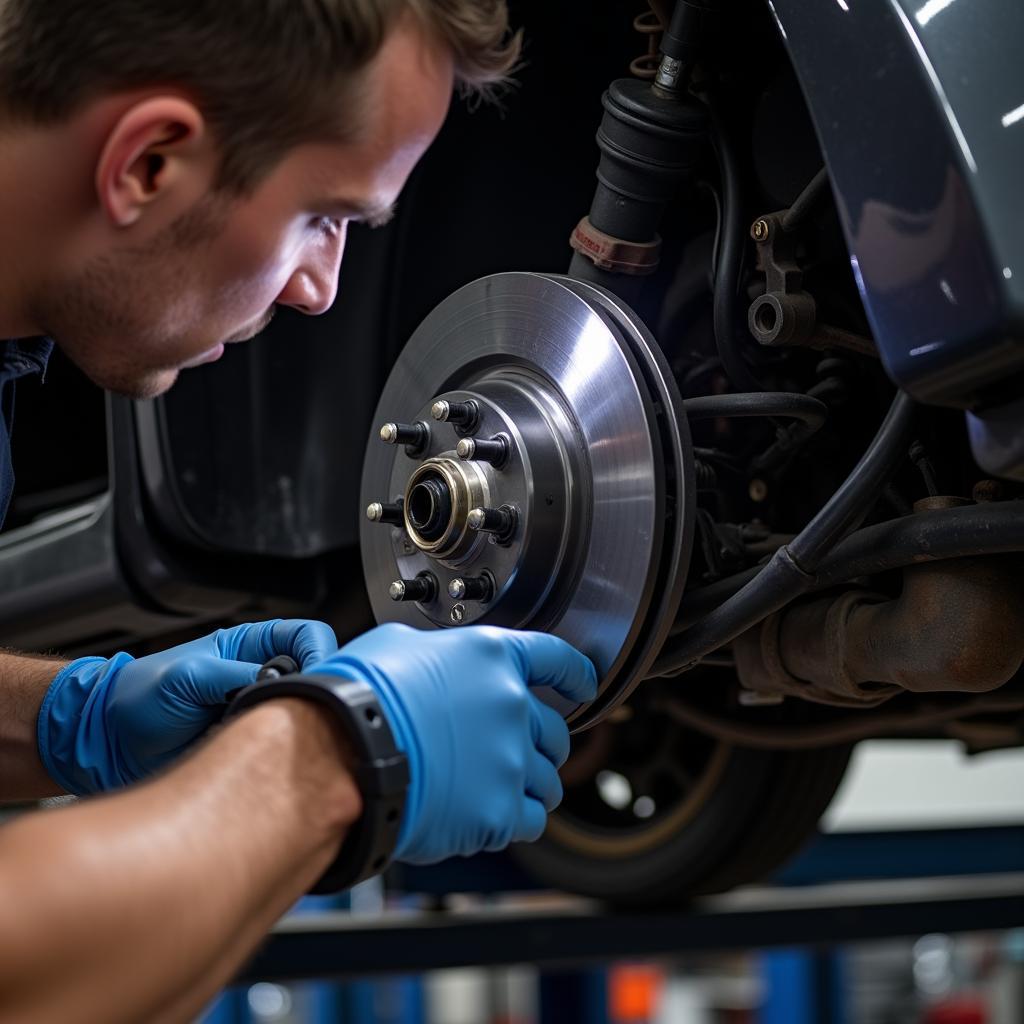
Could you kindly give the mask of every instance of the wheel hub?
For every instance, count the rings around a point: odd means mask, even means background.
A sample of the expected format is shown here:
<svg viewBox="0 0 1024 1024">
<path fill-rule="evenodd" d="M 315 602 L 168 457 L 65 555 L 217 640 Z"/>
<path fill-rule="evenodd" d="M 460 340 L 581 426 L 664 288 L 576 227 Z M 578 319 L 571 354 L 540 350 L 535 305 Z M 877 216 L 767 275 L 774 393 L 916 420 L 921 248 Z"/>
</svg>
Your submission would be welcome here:
<svg viewBox="0 0 1024 1024">
<path fill-rule="evenodd" d="M 399 621 L 424 629 L 479 623 L 552 631 L 594 659 L 601 681 L 598 701 L 580 710 L 550 693 L 545 697 L 578 727 L 593 724 L 623 699 L 643 676 L 673 621 L 689 558 L 693 512 L 692 457 L 678 393 L 657 346 L 637 317 L 605 292 L 569 279 L 517 273 L 496 275 L 467 285 L 440 304 L 418 328 L 396 364 L 377 408 L 382 428 L 369 439 L 361 493 L 367 509 L 361 539 L 367 587 L 377 621 Z"/>
</svg>

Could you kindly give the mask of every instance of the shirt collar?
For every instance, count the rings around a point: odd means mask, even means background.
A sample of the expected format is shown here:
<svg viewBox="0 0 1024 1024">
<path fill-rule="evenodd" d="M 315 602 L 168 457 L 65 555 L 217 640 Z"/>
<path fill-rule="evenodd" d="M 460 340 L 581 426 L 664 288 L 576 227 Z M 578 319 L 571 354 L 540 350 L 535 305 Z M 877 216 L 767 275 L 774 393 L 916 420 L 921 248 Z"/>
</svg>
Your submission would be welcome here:
<svg viewBox="0 0 1024 1024">
<path fill-rule="evenodd" d="M 0 371 L 5 379 L 13 379 L 32 374 L 44 375 L 47 364 L 55 344 L 50 338 L 41 337 L 37 338 L 9 340 L 0 344 Z"/>
</svg>

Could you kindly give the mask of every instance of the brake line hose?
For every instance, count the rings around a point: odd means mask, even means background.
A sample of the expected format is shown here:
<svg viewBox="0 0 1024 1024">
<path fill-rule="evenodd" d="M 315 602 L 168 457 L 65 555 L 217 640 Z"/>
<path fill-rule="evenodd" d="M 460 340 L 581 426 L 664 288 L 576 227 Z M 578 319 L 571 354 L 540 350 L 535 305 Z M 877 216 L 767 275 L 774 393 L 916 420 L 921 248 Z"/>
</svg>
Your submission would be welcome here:
<svg viewBox="0 0 1024 1024">
<path fill-rule="evenodd" d="M 810 523 L 789 544 L 781 546 L 755 577 L 699 622 L 667 643 L 652 668 L 650 676 L 677 675 L 695 666 L 702 657 L 719 648 L 812 588 L 816 582 L 815 570 L 831 549 L 860 523 L 877 499 L 879 490 L 905 456 L 911 440 L 915 404 L 905 392 L 898 392 L 872 443 L 849 476 Z"/>
<path fill-rule="evenodd" d="M 876 500 L 880 489 L 889 479 L 905 456 L 910 444 L 915 410 L 913 401 L 905 392 L 898 392 L 877 434 L 853 471 L 819 513 L 794 539 L 788 546 L 792 559 L 804 573 L 811 573 L 834 546 L 859 525 Z"/>
<path fill-rule="evenodd" d="M 743 265 L 744 248 L 748 240 L 748 226 L 744 219 L 744 204 L 740 169 L 732 141 L 716 106 L 711 106 L 712 139 L 721 174 L 721 200 L 720 245 L 716 260 L 713 300 L 713 330 L 717 349 L 723 368 L 733 387 L 739 391 L 760 392 L 765 390 L 744 359 L 742 351 L 747 342 L 754 344 L 747 328 L 745 315 L 741 321 L 737 313 Z"/>
<path fill-rule="evenodd" d="M 804 423 L 812 432 L 817 430 L 825 423 L 829 408 L 819 399 L 801 393 L 767 392 L 756 392 L 700 396 L 684 399 L 684 410 L 689 421 L 719 418 L 768 417 L 789 417 Z"/>
</svg>

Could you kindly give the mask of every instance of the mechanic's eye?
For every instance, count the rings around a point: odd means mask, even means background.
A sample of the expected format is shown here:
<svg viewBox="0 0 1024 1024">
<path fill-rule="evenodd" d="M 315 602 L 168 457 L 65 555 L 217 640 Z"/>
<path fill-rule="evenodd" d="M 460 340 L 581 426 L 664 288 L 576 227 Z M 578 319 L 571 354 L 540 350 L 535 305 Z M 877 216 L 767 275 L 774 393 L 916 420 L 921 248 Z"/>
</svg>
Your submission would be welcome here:
<svg viewBox="0 0 1024 1024">
<path fill-rule="evenodd" d="M 324 216 L 315 219 L 315 226 L 321 233 L 331 238 L 335 238 L 341 233 L 342 225 L 341 221 L 336 218 Z"/>
</svg>

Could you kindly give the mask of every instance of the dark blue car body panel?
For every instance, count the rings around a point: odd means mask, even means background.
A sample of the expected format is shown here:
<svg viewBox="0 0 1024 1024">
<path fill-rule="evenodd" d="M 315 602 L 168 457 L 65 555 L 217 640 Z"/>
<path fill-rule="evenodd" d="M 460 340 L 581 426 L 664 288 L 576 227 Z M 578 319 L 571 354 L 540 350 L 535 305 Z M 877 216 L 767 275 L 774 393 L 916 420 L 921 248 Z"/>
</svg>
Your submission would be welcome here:
<svg viewBox="0 0 1024 1024">
<path fill-rule="evenodd" d="M 887 372 L 896 383 L 922 401 L 963 407 L 976 413 L 970 424 L 977 457 L 991 470 L 1006 472 L 1024 461 L 1024 437 L 1018 451 L 1002 425 L 998 439 L 989 437 L 988 421 L 1006 420 L 1005 407 L 1024 393 L 1024 89 L 1024 4 L 993 0 L 773 0 L 773 10 L 804 91 L 826 159 L 861 293 Z"/>
</svg>

